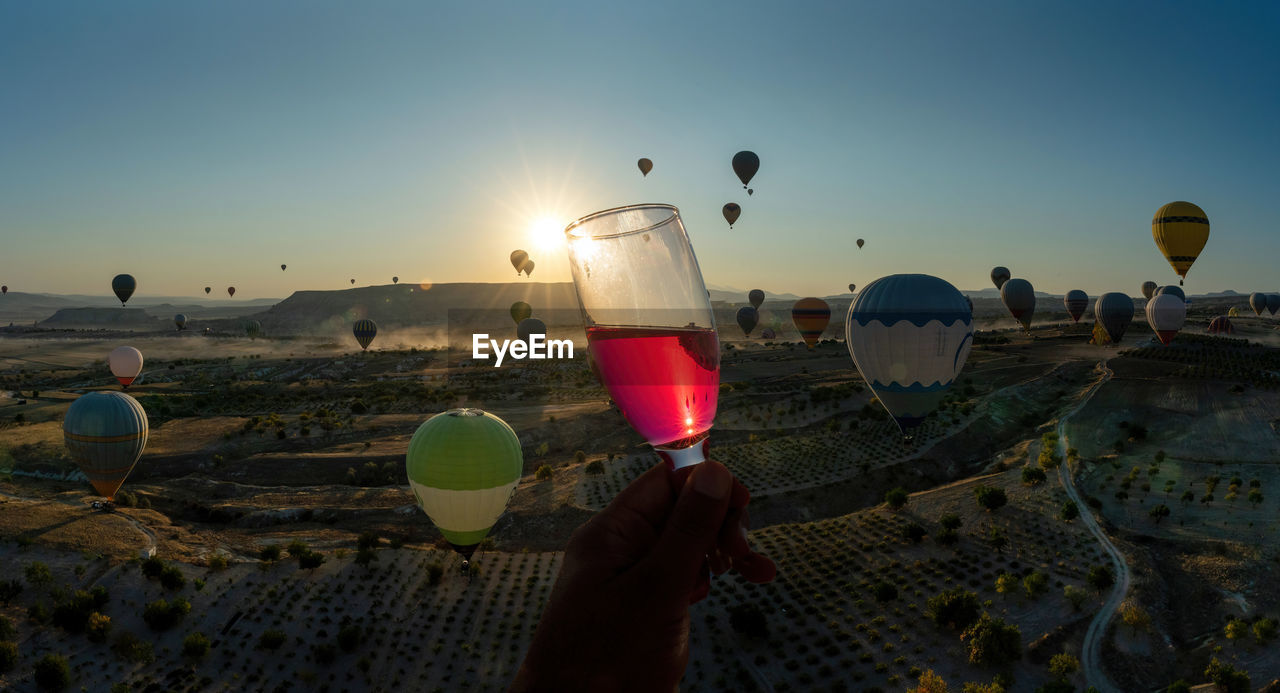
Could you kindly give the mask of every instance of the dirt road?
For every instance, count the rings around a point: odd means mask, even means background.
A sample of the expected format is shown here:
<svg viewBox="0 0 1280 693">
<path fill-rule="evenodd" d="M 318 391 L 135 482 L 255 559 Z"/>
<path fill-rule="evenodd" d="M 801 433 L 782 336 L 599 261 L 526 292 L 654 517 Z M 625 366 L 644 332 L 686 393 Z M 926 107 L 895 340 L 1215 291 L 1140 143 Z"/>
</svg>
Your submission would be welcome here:
<svg viewBox="0 0 1280 693">
<path fill-rule="evenodd" d="M 1065 490 L 1080 512 L 1080 519 L 1099 542 L 1111 560 L 1113 572 L 1116 578 L 1112 591 L 1089 625 L 1082 647 L 1081 663 L 1087 684 L 1102 692 L 1119 691 L 1108 679 L 1101 664 L 1101 645 L 1108 626 L 1115 613 L 1127 594 L 1130 584 L 1130 569 L 1123 555 L 1110 540 L 1097 522 L 1091 510 L 1082 500 L 1074 484 L 1074 477 L 1065 461 L 1068 442 L 1065 427 L 1067 421 L 1087 403 L 1103 384 L 1111 379 L 1112 373 L 1105 359 L 1098 364 L 1103 372 L 1102 376 L 1079 401 L 1076 406 L 1060 418 L 1057 428 L 1059 439 L 1059 455 L 1064 462 L 1059 467 L 1059 476 Z"/>
</svg>

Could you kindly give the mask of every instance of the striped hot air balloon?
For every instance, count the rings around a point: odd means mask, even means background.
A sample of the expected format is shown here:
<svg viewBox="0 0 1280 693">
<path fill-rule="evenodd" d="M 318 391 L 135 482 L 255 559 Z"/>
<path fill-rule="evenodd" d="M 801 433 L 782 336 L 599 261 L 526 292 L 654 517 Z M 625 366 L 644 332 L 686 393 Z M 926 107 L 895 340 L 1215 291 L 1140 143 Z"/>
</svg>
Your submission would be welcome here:
<svg viewBox="0 0 1280 693">
<path fill-rule="evenodd" d="M 1208 329 L 1209 334 L 1235 334 L 1234 327 L 1228 317 L 1224 316 L 1218 316 L 1211 320 Z"/>
<path fill-rule="evenodd" d="M 1078 323 L 1088 306 L 1089 300 L 1087 293 L 1079 289 L 1069 291 L 1064 297 L 1064 304 L 1067 311 L 1072 318 L 1074 322 Z"/>
<path fill-rule="evenodd" d="M 1186 314 L 1186 303 L 1172 294 L 1163 294 L 1154 297 L 1147 302 L 1145 309 L 1146 319 L 1162 344 L 1167 345 L 1172 341 L 1185 322 Z"/>
<path fill-rule="evenodd" d="M 146 412 L 138 402 L 128 395 L 116 392 L 91 392 L 77 398 L 68 409 L 63 423 L 64 439 L 67 450 L 99 494 L 111 501 L 140 458 L 146 444 L 149 430 Z"/>
<path fill-rule="evenodd" d="M 1109 292 L 1101 295 L 1095 304 L 1095 318 L 1105 329 L 1112 342 L 1119 343 L 1132 320 L 1135 312 L 1132 298 L 1125 294 L 1118 292 Z"/>
<path fill-rule="evenodd" d="M 353 333 L 362 350 L 366 350 L 377 334 L 377 326 L 374 321 L 366 318 L 355 321 L 353 325 Z"/>
<path fill-rule="evenodd" d="M 520 443 L 516 433 L 500 418 L 477 409 L 454 409 L 432 417 L 419 427 L 410 441 L 406 457 L 406 469 L 411 489 L 417 502 L 455 550 L 467 561 L 503 513 L 514 493 L 522 473 L 523 459 Z"/>
<path fill-rule="evenodd" d="M 815 297 L 807 297 L 797 301 L 793 306 L 792 313 L 793 322 L 808 347 L 812 348 L 820 341 L 822 333 L 829 322 L 831 313 L 829 305 L 823 300 Z"/>
<path fill-rule="evenodd" d="M 865 287 L 850 307 L 846 323 L 846 342 L 857 368 L 876 396 L 904 432 L 917 425 L 936 408 L 962 369 L 972 344 L 972 313 L 964 296 L 953 285 L 939 278 L 921 274 L 899 274 L 880 278 Z"/>
<path fill-rule="evenodd" d="M 1210 233 L 1210 224 L 1204 211 L 1194 204 L 1183 201 L 1176 201 L 1167 204 L 1158 209 L 1152 220 L 1152 232 L 1155 243 L 1179 276 L 1185 278 L 1190 268 L 1206 244 Z"/>
</svg>

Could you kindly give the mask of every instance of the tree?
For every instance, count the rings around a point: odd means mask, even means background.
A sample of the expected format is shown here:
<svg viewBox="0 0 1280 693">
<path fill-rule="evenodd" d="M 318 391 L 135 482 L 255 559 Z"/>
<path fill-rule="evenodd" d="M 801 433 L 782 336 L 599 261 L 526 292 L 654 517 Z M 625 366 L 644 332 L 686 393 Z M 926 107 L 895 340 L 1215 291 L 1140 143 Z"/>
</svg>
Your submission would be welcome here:
<svg viewBox="0 0 1280 693">
<path fill-rule="evenodd" d="M 1044 593 L 1048 588 L 1049 578 L 1047 574 L 1038 571 L 1035 571 L 1025 576 L 1022 581 L 1023 587 L 1028 597 L 1034 599 Z"/>
<path fill-rule="evenodd" d="M 281 548 L 277 545 L 268 545 L 261 548 L 259 552 L 259 556 L 260 560 L 266 563 L 272 563 L 279 560 L 281 557 Z"/>
<path fill-rule="evenodd" d="M 34 679 L 39 689 L 46 691 L 60 691 L 66 688 L 71 682 L 71 672 L 68 662 L 65 657 L 57 654 L 48 654 L 35 664 Z"/>
<path fill-rule="evenodd" d="M 1150 623 L 1150 616 L 1140 605 L 1131 600 L 1125 600 L 1120 607 L 1120 614 L 1123 623 L 1131 628 L 1132 632 L 1135 634 L 1140 630 L 1146 630 Z"/>
<path fill-rule="evenodd" d="M 961 640 L 968 647 L 968 659 L 971 664 L 987 667 L 1001 667 L 1020 659 L 1022 654 L 1021 636 L 1019 628 L 1015 625 L 1006 624 L 1004 620 L 984 613 L 974 623 L 961 634 Z"/>
<path fill-rule="evenodd" d="M 988 529 L 988 541 L 998 554 L 1008 545 L 1008 539 L 1006 534 L 1002 528 L 993 526 Z"/>
<path fill-rule="evenodd" d="M 1080 611 L 1084 602 L 1088 597 L 1087 592 L 1083 589 L 1074 585 L 1066 585 L 1064 588 L 1064 597 L 1072 604 L 1074 611 Z"/>
<path fill-rule="evenodd" d="M 276 651 L 287 642 L 287 636 L 283 631 L 276 629 L 268 629 L 261 634 L 256 645 L 256 649 L 271 651 Z"/>
<path fill-rule="evenodd" d="M 911 522 L 904 527 L 902 531 L 903 538 L 913 543 L 920 543 L 926 535 L 926 529 L 921 525 L 915 522 Z"/>
<path fill-rule="evenodd" d="M 144 576 L 150 579 L 155 579 L 160 577 L 166 566 L 165 562 L 157 556 L 152 555 L 141 562 L 140 569 Z"/>
<path fill-rule="evenodd" d="M 434 562 L 428 565 L 427 574 L 428 572 L 428 585 L 435 586 L 439 584 L 443 575 L 444 570 L 442 565 L 438 562 Z"/>
<path fill-rule="evenodd" d="M 1098 565 L 1090 568 L 1086 577 L 1086 583 L 1099 594 L 1114 585 L 1115 578 L 1110 568 L 1102 565 Z"/>
<path fill-rule="evenodd" d="M 1205 671 L 1205 676 L 1224 693 L 1250 693 L 1251 687 L 1251 681 L 1246 672 L 1236 670 L 1232 665 L 1222 662 L 1214 656 Z"/>
<path fill-rule="evenodd" d="M 19 661 L 19 650 L 16 642 L 8 641 L 0 641 L 0 674 L 4 674 L 16 668 Z"/>
<path fill-rule="evenodd" d="M 1249 491 L 1247 498 L 1248 500 L 1255 508 L 1263 502 L 1263 495 L 1259 489 L 1254 488 Z"/>
<path fill-rule="evenodd" d="M 886 492 L 884 499 L 885 503 L 893 510 L 899 510 L 905 506 L 909 497 L 907 491 L 901 487 L 897 487 Z"/>
<path fill-rule="evenodd" d="M 554 472 L 551 466 L 546 464 L 543 464 L 537 468 L 535 475 L 535 479 L 539 481 L 550 480 L 553 476 Z"/>
<path fill-rule="evenodd" d="M 35 561 L 24 566 L 24 577 L 28 583 L 37 588 L 43 588 L 53 584 L 53 578 L 52 573 L 48 565 L 40 561 Z"/>
<path fill-rule="evenodd" d="M 944 679 L 930 668 L 921 673 L 917 682 L 917 686 L 908 690 L 908 693 L 948 693 L 948 686 Z"/>
<path fill-rule="evenodd" d="M 1190 693 L 1191 689 L 1191 685 L 1184 680 L 1180 679 L 1171 684 L 1165 689 L 1164 693 Z"/>
<path fill-rule="evenodd" d="M 939 519 L 940 526 L 949 530 L 958 530 L 962 525 L 962 520 L 958 515 L 950 513 L 942 515 Z"/>
<path fill-rule="evenodd" d="M 892 583 L 882 580 L 875 583 L 872 587 L 872 591 L 873 595 L 877 601 L 882 602 L 890 601 L 896 599 L 898 595 L 897 589 Z"/>
<path fill-rule="evenodd" d="M 1181 503 L 1186 504 L 1194 501 L 1195 495 L 1191 490 L 1187 490 L 1181 495 L 1180 499 Z"/>
<path fill-rule="evenodd" d="M 24 586 L 21 580 L 16 578 L 7 580 L 0 581 L 0 605 L 8 606 L 12 600 L 22 593 Z"/>
<path fill-rule="evenodd" d="M 111 620 L 109 616 L 95 611 L 89 617 L 86 629 L 87 638 L 92 642 L 102 643 L 106 641 L 109 635 L 111 624 Z"/>
<path fill-rule="evenodd" d="M 119 658 L 127 662 L 137 664 L 145 664 L 154 661 L 153 647 L 151 643 L 138 637 L 132 633 L 126 631 L 117 636 L 112 643 L 111 650 Z"/>
<path fill-rule="evenodd" d="M 325 562 L 326 557 L 319 552 L 310 551 L 299 556 L 299 565 L 300 569 L 313 570 L 319 567 Z"/>
<path fill-rule="evenodd" d="M 286 549 L 290 557 L 300 559 L 311 552 L 306 542 L 300 539 L 295 539 L 290 541 Z"/>
<path fill-rule="evenodd" d="M 1018 580 L 1016 576 L 1010 573 L 1001 573 L 996 577 L 995 586 L 996 592 L 1007 597 L 1009 593 L 1018 591 Z"/>
<path fill-rule="evenodd" d="M 955 630 L 964 630 L 977 620 L 981 612 L 981 604 L 976 594 L 961 588 L 957 588 L 940 593 L 928 599 L 926 603 L 926 615 L 938 626 Z"/>
<path fill-rule="evenodd" d="M 185 586 L 186 582 L 185 576 L 180 569 L 175 566 L 170 565 L 163 570 L 160 576 L 160 581 L 163 588 L 168 590 L 175 591 L 181 590 Z"/>
<path fill-rule="evenodd" d="M 1159 524 L 1162 519 L 1169 516 L 1171 512 L 1167 505 L 1163 504 L 1159 504 L 1151 509 L 1148 514 L 1154 520 L 1156 524 Z"/>
<path fill-rule="evenodd" d="M 1079 509 L 1075 502 L 1068 500 L 1063 503 L 1060 512 L 1060 517 L 1066 522 L 1070 522 L 1079 516 Z"/>
<path fill-rule="evenodd" d="M 1023 466 L 1021 474 L 1021 480 L 1024 485 L 1033 486 L 1045 481 L 1047 477 L 1044 470 L 1029 466 Z"/>
<path fill-rule="evenodd" d="M 1048 669 L 1050 674 L 1061 680 L 1066 680 L 1080 670 L 1081 666 L 1079 659 L 1072 655 L 1064 652 L 1054 655 L 1050 660 Z"/>
<path fill-rule="evenodd" d="M 974 489 L 975 497 L 979 506 L 992 513 L 1007 504 L 1007 497 L 1003 489 L 981 485 Z"/>
<path fill-rule="evenodd" d="M 603 462 L 600 460 L 594 460 L 585 466 L 585 473 L 589 475 L 598 475 L 603 474 L 605 470 Z"/>
<path fill-rule="evenodd" d="M 182 646 L 182 652 L 184 656 L 193 659 L 200 659 L 207 655 L 211 645 L 210 640 L 203 634 L 199 632 L 192 632 L 184 638 Z"/>
<path fill-rule="evenodd" d="M 370 570 L 370 565 L 377 560 L 377 552 L 370 548 L 360 548 L 357 552 L 354 562 L 358 565 Z"/>
<path fill-rule="evenodd" d="M 1246 637 L 1250 634 L 1251 629 L 1248 623 L 1240 619 L 1232 618 L 1224 628 L 1224 634 L 1226 638 L 1234 643 Z"/>
<path fill-rule="evenodd" d="M 1263 617 L 1256 620 L 1252 627 L 1253 632 L 1256 639 L 1259 644 L 1264 644 L 1275 637 L 1277 630 L 1277 622 L 1273 619 Z"/>
<path fill-rule="evenodd" d="M 375 532 L 367 531 L 360 534 L 357 540 L 357 549 L 377 549 L 381 544 L 381 539 Z"/>
</svg>

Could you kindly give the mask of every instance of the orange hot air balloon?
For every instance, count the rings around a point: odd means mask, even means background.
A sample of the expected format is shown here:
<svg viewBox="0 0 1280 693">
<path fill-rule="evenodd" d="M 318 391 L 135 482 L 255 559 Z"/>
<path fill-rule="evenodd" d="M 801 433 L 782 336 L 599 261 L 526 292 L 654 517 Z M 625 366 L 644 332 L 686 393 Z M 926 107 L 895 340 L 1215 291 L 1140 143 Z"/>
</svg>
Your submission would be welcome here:
<svg viewBox="0 0 1280 693">
<path fill-rule="evenodd" d="M 808 347 L 812 348 L 820 341 L 822 333 L 829 322 L 831 313 L 829 305 L 823 300 L 815 297 L 808 297 L 799 300 L 793 305 L 792 314 L 793 322 Z"/>
</svg>

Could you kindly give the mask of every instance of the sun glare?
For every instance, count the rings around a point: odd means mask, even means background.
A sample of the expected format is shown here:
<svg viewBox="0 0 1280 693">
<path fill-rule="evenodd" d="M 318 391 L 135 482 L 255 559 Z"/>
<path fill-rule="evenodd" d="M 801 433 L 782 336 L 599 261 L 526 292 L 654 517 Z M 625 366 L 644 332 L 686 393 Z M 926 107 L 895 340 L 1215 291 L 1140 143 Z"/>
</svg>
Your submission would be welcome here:
<svg viewBox="0 0 1280 693">
<path fill-rule="evenodd" d="M 531 245 L 543 250 L 556 248 L 562 245 L 564 241 L 564 231 L 565 223 L 553 217 L 544 216 L 536 219 L 530 223 L 528 232 Z"/>
</svg>

